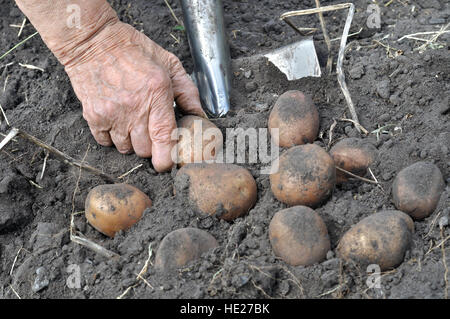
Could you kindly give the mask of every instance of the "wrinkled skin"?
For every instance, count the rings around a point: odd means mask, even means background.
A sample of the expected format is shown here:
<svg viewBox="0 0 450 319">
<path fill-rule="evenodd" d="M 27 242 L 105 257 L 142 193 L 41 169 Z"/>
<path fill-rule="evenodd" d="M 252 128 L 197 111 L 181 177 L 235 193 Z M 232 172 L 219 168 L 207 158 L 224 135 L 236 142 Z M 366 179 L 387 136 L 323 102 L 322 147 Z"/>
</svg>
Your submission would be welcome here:
<svg viewBox="0 0 450 319">
<path fill-rule="evenodd" d="M 121 33 L 123 40 L 119 41 L 106 50 L 93 53 L 86 61 L 78 61 L 66 67 L 74 90 L 83 105 L 83 115 L 88 123 L 94 137 L 99 144 L 106 146 L 115 145 L 119 152 L 126 153 L 135 152 L 138 156 L 145 157 L 153 156 L 153 165 L 157 171 L 164 171 L 172 166 L 170 151 L 174 143 L 171 139 L 172 130 L 176 128 L 173 104 L 174 98 L 181 109 L 187 113 L 204 116 L 199 100 L 198 91 L 186 73 L 177 57 L 162 48 L 129 25 L 120 23 L 113 26 L 116 32 Z"/>
<path fill-rule="evenodd" d="M 171 150 L 174 143 L 171 139 L 172 130 L 176 128 L 173 104 L 174 99 L 184 113 L 206 117 L 202 110 L 197 89 L 186 73 L 177 57 L 162 48 L 130 25 L 120 22 L 115 11 L 111 7 L 106 0 L 56 0 L 16 0 L 17 4 L 38 31 L 41 37 L 65 68 L 70 78 L 73 88 L 83 107 L 83 116 L 87 121 L 94 137 L 102 146 L 114 146 L 122 153 L 134 152 L 140 157 L 151 157 L 155 169 L 160 172 L 170 169 L 173 165 Z M 69 6 L 80 8 L 79 26 L 75 27 L 70 23 L 73 13 Z"/>
</svg>

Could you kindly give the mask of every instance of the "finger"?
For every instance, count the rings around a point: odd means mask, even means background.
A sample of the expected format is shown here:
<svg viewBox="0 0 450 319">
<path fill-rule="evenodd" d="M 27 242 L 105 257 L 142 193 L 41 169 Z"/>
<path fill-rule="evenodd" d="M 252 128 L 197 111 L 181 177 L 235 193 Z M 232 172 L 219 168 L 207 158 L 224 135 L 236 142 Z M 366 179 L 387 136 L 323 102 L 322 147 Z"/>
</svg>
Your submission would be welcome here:
<svg viewBox="0 0 450 319">
<path fill-rule="evenodd" d="M 131 141 L 130 136 L 127 131 L 119 130 L 111 130 L 110 133 L 111 138 L 118 151 L 123 154 L 129 154 L 133 152 L 133 149 Z"/>
<path fill-rule="evenodd" d="M 172 131 L 176 129 L 176 124 L 173 106 L 173 93 L 170 80 L 166 72 L 162 70 L 156 73 L 152 78 L 154 85 L 149 86 L 153 88 L 150 103 L 151 107 L 149 117 L 149 123 L 148 125 L 150 138 L 152 142 L 152 162 L 156 171 L 160 172 L 168 170 L 173 166 L 173 161 L 171 155 L 172 148 L 176 142 L 171 140 Z"/>
<path fill-rule="evenodd" d="M 195 115 L 206 118 L 208 118 L 202 108 L 200 100 L 198 88 L 196 87 L 194 83 L 188 75 L 182 65 L 179 59 L 175 56 L 171 55 L 169 68 L 172 84 L 174 94 L 174 98 L 177 104 L 181 109 L 185 113 Z"/>
<path fill-rule="evenodd" d="M 94 128 L 90 128 L 92 134 L 97 143 L 103 146 L 112 146 L 113 144 L 113 142 L 110 135 L 108 131 L 101 131 Z"/>
<path fill-rule="evenodd" d="M 145 125 L 138 125 L 131 131 L 130 136 L 132 145 L 135 152 L 139 157 L 147 158 L 151 157 L 152 153 L 152 144 L 149 133 L 148 126 L 148 119 Z"/>
</svg>

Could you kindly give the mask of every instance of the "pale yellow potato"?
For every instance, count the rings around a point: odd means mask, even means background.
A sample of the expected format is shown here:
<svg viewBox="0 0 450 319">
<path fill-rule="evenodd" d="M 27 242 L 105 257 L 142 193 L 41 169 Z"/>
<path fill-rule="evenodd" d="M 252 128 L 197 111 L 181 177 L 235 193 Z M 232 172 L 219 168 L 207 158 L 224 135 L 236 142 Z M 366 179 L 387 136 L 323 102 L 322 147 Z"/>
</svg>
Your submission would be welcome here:
<svg viewBox="0 0 450 319">
<path fill-rule="evenodd" d="M 321 217 L 311 208 L 304 206 L 296 206 L 279 211 L 275 214 L 269 226 L 269 237 L 275 255 L 279 257 L 287 263 L 294 266 L 308 266 L 319 262 L 325 259 L 327 253 L 330 249 L 330 241 L 326 226 Z"/>
<path fill-rule="evenodd" d="M 184 228 L 173 231 L 164 237 L 160 244 L 155 257 L 155 266 L 158 271 L 169 272 L 185 266 L 190 262 L 201 257 L 201 255 L 218 246 L 216 239 L 211 235 L 205 231 L 195 228 Z"/>
<path fill-rule="evenodd" d="M 403 169 L 399 172 L 394 180 L 392 188 L 393 201 L 396 208 L 408 214 L 415 219 L 419 220 L 427 217 L 435 211 L 442 193 L 445 187 L 444 180 L 442 174 L 437 166 L 431 163 L 425 162 L 418 162 Z"/>
<path fill-rule="evenodd" d="M 275 128 L 279 129 L 279 146 L 284 147 L 290 147 L 314 142 L 317 137 L 319 130 L 319 113 L 312 100 L 309 96 L 299 91 L 293 90 L 284 93 L 278 98 L 269 116 L 268 124 L 268 128 L 271 129 Z"/>
<path fill-rule="evenodd" d="M 247 213 L 255 204 L 257 197 L 257 188 L 255 180 L 248 170 L 242 167 L 232 164 L 212 163 L 214 164 L 187 164 L 180 169 L 175 178 L 175 191 L 178 197 L 182 200 L 187 200 L 193 209 L 207 215 L 214 215 L 228 221 L 235 219 Z"/>
<path fill-rule="evenodd" d="M 135 187 L 127 184 L 107 184 L 97 186 L 90 191 L 85 201 L 85 215 L 89 223 L 96 229 L 102 233 L 110 237 L 114 237 L 115 233 L 119 231 L 128 229 L 133 225 L 140 220 L 144 211 L 152 206 L 152 202 L 148 196 Z"/>
<path fill-rule="evenodd" d="M 363 219 L 344 234 L 339 243 L 337 248 L 339 256 L 345 260 L 354 262 L 363 267 L 373 264 L 378 265 L 382 271 L 394 268 L 401 264 L 404 258 L 406 251 L 410 247 L 414 230 L 414 222 L 408 215 L 400 211 L 394 210 L 388 210 L 373 214 Z"/>
<path fill-rule="evenodd" d="M 358 138 L 345 138 L 334 145 L 330 150 L 330 154 L 334 161 L 336 166 L 341 168 L 354 174 L 363 177 L 366 173 L 370 165 L 375 161 L 377 153 L 375 146 Z M 350 177 L 350 176 L 342 171 L 336 170 L 336 183 L 342 183 L 347 181 Z"/>
<path fill-rule="evenodd" d="M 277 172 L 270 175 L 271 190 L 278 200 L 291 206 L 298 205 L 303 205 L 311 207 L 316 207 L 327 199 L 331 194 L 335 185 L 336 173 L 335 165 L 333 160 L 327 152 L 320 147 L 314 144 L 307 144 L 290 148 L 279 157 L 273 164 L 279 167 L 277 171 L 273 166 L 272 169 Z"/>
<path fill-rule="evenodd" d="M 221 132 L 214 123 L 208 120 L 197 116 L 189 115 L 181 118 L 177 123 L 180 134 L 181 133 L 177 142 L 177 155 L 178 157 L 176 161 L 180 167 L 188 163 L 197 163 L 214 161 L 223 148 L 223 136 Z"/>
</svg>

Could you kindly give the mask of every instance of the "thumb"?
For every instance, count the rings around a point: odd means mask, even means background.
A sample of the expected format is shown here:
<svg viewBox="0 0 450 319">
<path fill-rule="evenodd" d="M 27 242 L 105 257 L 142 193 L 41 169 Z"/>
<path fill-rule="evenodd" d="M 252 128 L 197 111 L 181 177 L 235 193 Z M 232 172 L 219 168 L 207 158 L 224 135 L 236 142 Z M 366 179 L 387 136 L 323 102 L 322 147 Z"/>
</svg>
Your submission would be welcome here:
<svg viewBox="0 0 450 319">
<path fill-rule="evenodd" d="M 177 104 L 181 109 L 184 113 L 188 114 L 195 115 L 202 117 L 207 118 L 206 114 L 203 110 L 201 104 L 198 90 L 194 83 L 188 75 L 183 67 L 181 62 L 176 56 L 172 55 L 170 59 L 171 59 L 169 71 L 171 76 L 174 95 L 175 100 Z"/>
</svg>

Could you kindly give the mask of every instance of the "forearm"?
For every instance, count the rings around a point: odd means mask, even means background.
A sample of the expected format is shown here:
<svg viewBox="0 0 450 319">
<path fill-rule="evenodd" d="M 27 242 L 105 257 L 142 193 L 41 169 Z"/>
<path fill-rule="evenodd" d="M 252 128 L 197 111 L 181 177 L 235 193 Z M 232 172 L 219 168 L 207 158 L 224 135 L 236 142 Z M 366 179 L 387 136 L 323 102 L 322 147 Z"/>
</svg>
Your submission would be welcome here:
<svg viewBox="0 0 450 319">
<path fill-rule="evenodd" d="M 119 21 L 117 15 L 106 0 L 16 0 L 17 5 L 27 17 L 40 34 L 45 43 L 60 61 L 64 65 L 69 65 L 75 60 L 87 58 L 88 53 L 98 50 L 94 46 L 101 47 L 103 42 L 108 42 L 114 35 L 113 33 L 101 32 L 110 27 Z M 106 34 L 101 38 L 91 42 L 90 40 L 100 34 Z"/>
</svg>

